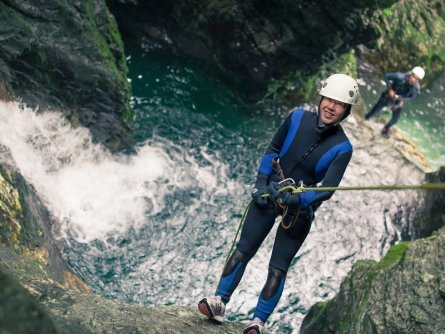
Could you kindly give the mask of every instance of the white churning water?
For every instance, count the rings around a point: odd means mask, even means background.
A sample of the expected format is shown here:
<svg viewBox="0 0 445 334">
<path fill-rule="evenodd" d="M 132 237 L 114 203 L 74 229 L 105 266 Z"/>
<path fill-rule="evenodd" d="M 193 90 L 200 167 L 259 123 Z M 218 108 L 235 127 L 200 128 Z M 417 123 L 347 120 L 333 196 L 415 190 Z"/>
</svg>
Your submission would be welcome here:
<svg viewBox="0 0 445 334">
<path fill-rule="evenodd" d="M 217 181 L 208 168 L 202 168 L 190 157 L 183 157 L 189 162 L 185 168 L 181 168 L 161 147 L 155 147 L 153 142 L 144 144 L 137 149 L 137 153 L 131 156 L 112 155 L 100 145 L 93 143 L 88 130 L 82 127 L 74 128 L 66 121 L 60 113 L 50 111 L 37 113 L 33 110 L 15 103 L 0 103 L 0 143 L 8 148 L 22 175 L 33 184 L 60 225 L 61 237 L 66 237 L 67 233 L 77 241 L 87 243 L 96 239 L 104 239 L 111 233 L 123 233 L 130 227 L 137 228 L 146 223 L 148 216 L 155 215 L 164 209 L 164 196 L 173 186 L 177 188 L 185 187 L 192 182 L 201 186 L 211 189 L 217 186 Z"/>
</svg>

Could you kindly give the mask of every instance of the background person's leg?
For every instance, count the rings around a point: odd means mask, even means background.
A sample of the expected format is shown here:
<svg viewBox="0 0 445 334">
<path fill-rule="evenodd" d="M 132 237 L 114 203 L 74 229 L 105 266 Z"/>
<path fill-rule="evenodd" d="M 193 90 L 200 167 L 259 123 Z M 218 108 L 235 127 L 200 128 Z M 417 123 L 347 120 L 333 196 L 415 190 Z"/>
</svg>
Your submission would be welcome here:
<svg viewBox="0 0 445 334">
<path fill-rule="evenodd" d="M 379 99 L 370 111 L 365 115 L 365 119 L 368 120 L 371 118 L 380 111 L 381 111 L 382 108 L 388 105 L 389 101 L 389 100 L 386 95 L 386 92 L 383 92 L 380 97 Z"/>
<path fill-rule="evenodd" d="M 390 127 L 394 126 L 398 121 L 400 117 L 402 109 L 403 108 L 394 108 L 392 111 L 392 116 L 388 123 L 386 124 Z"/>
<path fill-rule="evenodd" d="M 402 108 L 396 108 L 392 110 L 392 117 L 384 127 L 381 132 L 381 133 L 384 137 L 389 138 L 390 134 L 390 128 L 397 123 L 399 119 L 401 114 Z"/>
</svg>

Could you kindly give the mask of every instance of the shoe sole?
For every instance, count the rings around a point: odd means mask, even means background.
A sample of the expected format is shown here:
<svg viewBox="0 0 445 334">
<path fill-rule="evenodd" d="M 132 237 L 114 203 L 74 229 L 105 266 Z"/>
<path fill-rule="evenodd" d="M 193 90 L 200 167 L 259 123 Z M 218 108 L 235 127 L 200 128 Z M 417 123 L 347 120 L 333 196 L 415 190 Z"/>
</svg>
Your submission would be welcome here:
<svg viewBox="0 0 445 334">
<path fill-rule="evenodd" d="M 250 330 L 246 330 L 242 333 L 245 334 L 259 334 L 260 332 L 255 329 L 248 329 Z"/>
<path fill-rule="evenodd" d="M 200 312 L 202 314 L 209 318 L 214 320 L 220 323 L 224 322 L 224 318 L 221 316 L 217 316 L 213 314 L 212 310 L 207 302 L 207 301 L 205 298 L 198 303 L 198 309 Z"/>
</svg>

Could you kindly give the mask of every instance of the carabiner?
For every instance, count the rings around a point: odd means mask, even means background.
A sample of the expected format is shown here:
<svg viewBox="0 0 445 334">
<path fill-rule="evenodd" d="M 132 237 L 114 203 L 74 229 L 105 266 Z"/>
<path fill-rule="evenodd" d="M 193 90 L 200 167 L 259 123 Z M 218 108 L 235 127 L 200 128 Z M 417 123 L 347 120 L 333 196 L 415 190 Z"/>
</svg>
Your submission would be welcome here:
<svg viewBox="0 0 445 334">
<path fill-rule="evenodd" d="M 287 178 L 277 183 L 279 184 L 279 185 L 283 187 L 288 186 L 295 185 L 295 183 L 294 179 L 290 178 Z"/>
</svg>

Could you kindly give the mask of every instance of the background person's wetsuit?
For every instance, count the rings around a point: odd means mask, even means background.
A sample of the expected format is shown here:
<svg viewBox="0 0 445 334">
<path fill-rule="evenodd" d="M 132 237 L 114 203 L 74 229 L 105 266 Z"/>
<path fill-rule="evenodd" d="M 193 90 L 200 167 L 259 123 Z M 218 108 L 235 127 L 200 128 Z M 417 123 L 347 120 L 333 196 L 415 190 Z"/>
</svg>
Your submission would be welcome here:
<svg viewBox="0 0 445 334">
<path fill-rule="evenodd" d="M 400 117 L 403 105 L 400 100 L 409 101 L 414 99 L 420 91 L 420 86 L 418 82 L 413 85 L 409 84 L 408 79 L 412 72 L 409 71 L 405 73 L 399 72 L 390 72 L 385 74 L 386 91 L 382 93 L 379 99 L 370 111 L 365 115 L 365 119 L 368 120 L 380 111 L 384 107 L 393 104 L 392 113 L 392 117 L 385 126 L 385 131 L 388 132 L 389 128 L 396 124 Z M 388 97 L 388 92 L 391 88 L 394 90 L 396 95 L 398 95 L 398 99 L 392 99 Z"/>
<path fill-rule="evenodd" d="M 263 157 L 257 173 L 268 176 L 268 183 L 278 180 L 277 172 L 273 168 L 272 159 L 280 157 L 280 163 L 286 177 L 292 177 L 297 183 L 301 180 L 307 185 L 314 185 L 322 181 L 322 187 L 338 186 L 352 155 L 352 147 L 340 125 L 326 126 L 318 126 L 319 121 L 316 113 L 298 109 L 291 112 L 278 130 Z M 287 272 L 292 260 L 303 243 L 311 228 L 312 216 L 309 209 L 315 210 L 321 203 L 332 196 L 333 191 L 318 192 L 308 191 L 300 195 L 300 207 L 303 213 L 299 215 L 298 221 L 289 229 L 284 229 L 281 223 L 278 228 L 269 265 L 269 271 L 267 280 L 259 298 L 254 316 L 266 322 L 281 297 Z M 269 200 L 265 206 L 260 206 L 254 202 L 248 211 L 237 247 L 225 267 L 216 292 L 226 304 L 229 300 L 233 292 L 238 285 L 248 262 L 254 255 L 272 228 L 276 218 L 282 212 Z M 313 150 L 289 176 L 289 173 L 294 165 L 316 142 L 320 142 Z"/>
</svg>

